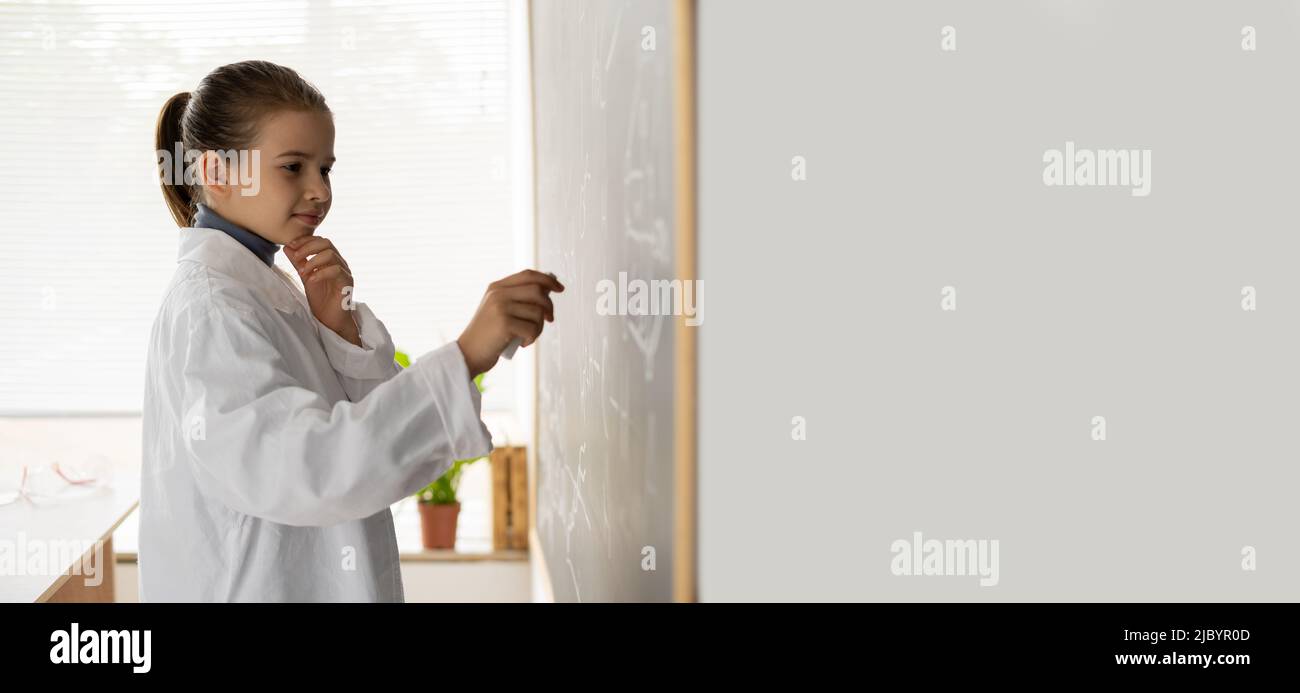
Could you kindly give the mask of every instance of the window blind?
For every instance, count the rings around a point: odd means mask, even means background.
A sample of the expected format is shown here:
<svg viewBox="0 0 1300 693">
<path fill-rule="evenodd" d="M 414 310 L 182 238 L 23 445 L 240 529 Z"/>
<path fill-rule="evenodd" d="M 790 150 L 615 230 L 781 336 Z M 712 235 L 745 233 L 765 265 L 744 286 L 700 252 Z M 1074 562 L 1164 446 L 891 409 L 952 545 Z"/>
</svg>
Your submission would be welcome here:
<svg viewBox="0 0 1300 693">
<path fill-rule="evenodd" d="M 347 259 L 357 281 L 355 299 L 368 303 L 388 328 L 399 348 L 414 357 L 457 337 L 477 306 L 488 283 L 521 268 L 517 215 L 521 168 L 510 134 L 519 124 L 518 47 L 512 46 L 511 15 L 525 8 L 502 0 L 346 1 L 84 2 L 0 3 L 0 366 L 0 415 L 131 414 L 141 410 L 149 331 L 175 265 L 179 238 L 157 187 L 153 140 L 157 112 L 172 93 L 192 90 L 211 68 L 245 59 L 265 59 L 294 68 L 324 92 L 337 127 L 332 211 L 317 233 L 332 239 Z M 510 410 L 516 406 L 514 363 L 503 362 L 487 376 L 484 410 Z"/>
</svg>

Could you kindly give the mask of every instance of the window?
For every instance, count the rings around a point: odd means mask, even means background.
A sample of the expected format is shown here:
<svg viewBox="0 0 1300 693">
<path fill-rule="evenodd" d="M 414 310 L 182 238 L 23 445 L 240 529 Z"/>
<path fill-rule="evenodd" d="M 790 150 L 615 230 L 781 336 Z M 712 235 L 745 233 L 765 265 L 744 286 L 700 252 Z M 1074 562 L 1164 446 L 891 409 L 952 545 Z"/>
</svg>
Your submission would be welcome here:
<svg viewBox="0 0 1300 693">
<path fill-rule="evenodd" d="M 205 73 L 222 64 L 256 57 L 291 66 L 321 89 L 335 114 L 337 131 L 333 210 L 319 233 L 336 241 L 357 277 L 357 299 L 371 305 L 401 349 L 414 357 L 455 338 L 473 313 L 488 283 L 531 264 L 531 190 L 527 114 L 526 7 L 498 0 L 259 2 L 70 2 L 0 5 L 0 262 L 0 415 L 139 414 L 149 331 L 176 262 L 178 235 L 156 184 L 153 138 L 157 113 L 168 96 L 194 88 Z M 532 370 L 518 360 L 500 364 L 486 378 L 485 411 L 508 411 L 520 407 Z"/>
</svg>

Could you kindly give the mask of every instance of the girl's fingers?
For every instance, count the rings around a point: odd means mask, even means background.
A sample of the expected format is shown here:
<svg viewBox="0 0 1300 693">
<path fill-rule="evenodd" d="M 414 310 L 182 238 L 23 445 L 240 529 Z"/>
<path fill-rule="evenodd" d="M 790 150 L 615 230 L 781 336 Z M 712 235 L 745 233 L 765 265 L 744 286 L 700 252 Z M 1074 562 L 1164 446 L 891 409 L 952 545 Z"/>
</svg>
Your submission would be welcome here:
<svg viewBox="0 0 1300 693">
<path fill-rule="evenodd" d="M 347 276 L 346 269 L 339 265 L 330 265 L 305 274 L 306 281 L 310 283 L 315 283 L 329 279 Z"/>
<path fill-rule="evenodd" d="M 287 249 L 286 253 L 301 274 L 312 271 L 307 267 L 316 268 L 334 261 L 340 264 L 350 273 L 349 265 L 329 239 L 325 238 L 313 238 L 296 249 Z"/>
<path fill-rule="evenodd" d="M 295 239 L 296 245 L 291 244 L 285 246 L 286 254 L 292 259 L 300 259 L 304 260 L 313 255 L 334 247 L 332 243 L 328 238 L 320 237 L 311 237 L 306 240 L 301 240 Z"/>
<path fill-rule="evenodd" d="M 318 253 L 309 260 L 305 261 L 304 265 L 300 271 L 303 272 L 310 272 L 314 270 L 328 265 L 337 264 L 342 265 L 341 258 L 336 250 L 331 248 Z"/>
<path fill-rule="evenodd" d="M 296 270 L 301 271 L 302 262 L 294 253 L 288 245 L 283 247 L 282 251 L 289 260 Z"/>
<path fill-rule="evenodd" d="M 544 322 L 546 315 L 543 308 L 534 304 L 515 302 L 508 305 L 507 310 L 508 314 L 514 317 L 525 319 L 540 325 Z"/>
<path fill-rule="evenodd" d="M 554 305 L 546 291 L 536 284 L 530 284 L 498 289 L 509 302 L 516 302 L 536 305 L 544 309 L 547 315 L 553 318 L 554 312 Z"/>
<path fill-rule="evenodd" d="M 522 319 L 512 317 L 508 319 L 508 331 L 512 337 L 519 337 L 522 341 L 522 346 L 528 346 L 541 334 L 541 327 L 536 323 Z"/>
<path fill-rule="evenodd" d="M 560 292 L 564 290 L 563 286 L 554 276 L 531 269 L 527 269 L 493 283 L 494 288 L 501 288 L 532 284 L 544 286 L 549 290 Z"/>
</svg>

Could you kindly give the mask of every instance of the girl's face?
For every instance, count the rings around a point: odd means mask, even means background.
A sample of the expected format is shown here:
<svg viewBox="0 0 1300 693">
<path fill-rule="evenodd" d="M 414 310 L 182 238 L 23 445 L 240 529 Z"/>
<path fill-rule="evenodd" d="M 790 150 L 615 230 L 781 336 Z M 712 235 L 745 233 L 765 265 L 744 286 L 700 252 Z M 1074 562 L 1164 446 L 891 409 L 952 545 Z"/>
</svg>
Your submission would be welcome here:
<svg viewBox="0 0 1300 693">
<path fill-rule="evenodd" d="M 258 178 L 255 182 L 243 181 L 241 186 L 211 185 L 204 187 L 208 203 L 217 214 L 281 246 L 303 235 L 312 235 L 328 213 L 332 200 L 329 172 L 335 161 L 333 150 L 335 131 L 331 114 L 311 111 L 281 111 L 266 117 L 258 129 L 258 136 L 251 148 L 260 152 L 256 167 Z M 254 194 L 241 194 L 241 188 Z"/>
</svg>

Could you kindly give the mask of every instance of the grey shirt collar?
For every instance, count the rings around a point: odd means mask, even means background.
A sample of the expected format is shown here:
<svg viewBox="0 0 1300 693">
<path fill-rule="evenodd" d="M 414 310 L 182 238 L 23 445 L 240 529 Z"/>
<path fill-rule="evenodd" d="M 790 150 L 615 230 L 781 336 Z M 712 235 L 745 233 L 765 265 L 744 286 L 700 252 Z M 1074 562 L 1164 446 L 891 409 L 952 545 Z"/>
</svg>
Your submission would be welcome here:
<svg viewBox="0 0 1300 693">
<path fill-rule="evenodd" d="M 274 258 L 280 246 L 224 218 L 200 202 L 197 206 L 194 227 L 218 229 L 231 236 L 269 266 L 274 266 Z"/>
</svg>

